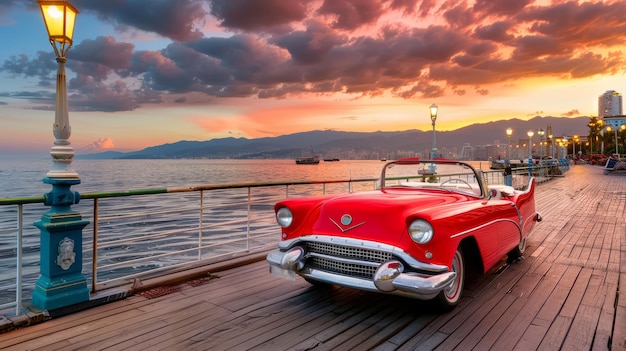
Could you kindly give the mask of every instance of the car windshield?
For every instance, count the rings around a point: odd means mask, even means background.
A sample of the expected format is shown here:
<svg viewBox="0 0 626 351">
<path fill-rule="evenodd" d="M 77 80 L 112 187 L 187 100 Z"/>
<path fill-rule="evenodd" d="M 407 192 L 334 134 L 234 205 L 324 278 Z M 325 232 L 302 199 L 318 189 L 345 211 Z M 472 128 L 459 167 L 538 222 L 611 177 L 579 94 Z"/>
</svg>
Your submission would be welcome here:
<svg viewBox="0 0 626 351">
<path fill-rule="evenodd" d="M 467 193 L 478 196 L 484 195 L 480 173 L 469 164 L 459 161 L 402 159 L 386 164 L 381 175 L 381 188 L 402 187 L 408 187 L 432 189 L 437 189 Z"/>
</svg>

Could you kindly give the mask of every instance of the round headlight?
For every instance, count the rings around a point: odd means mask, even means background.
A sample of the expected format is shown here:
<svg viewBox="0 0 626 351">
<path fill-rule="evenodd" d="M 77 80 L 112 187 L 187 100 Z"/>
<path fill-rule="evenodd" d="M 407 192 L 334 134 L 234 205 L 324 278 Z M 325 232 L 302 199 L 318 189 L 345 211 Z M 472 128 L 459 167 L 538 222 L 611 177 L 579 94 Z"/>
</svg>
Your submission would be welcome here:
<svg viewBox="0 0 626 351">
<path fill-rule="evenodd" d="M 281 207 L 277 212 L 276 214 L 276 218 L 279 225 L 283 227 L 289 227 L 293 221 L 293 217 L 292 213 L 289 209 L 285 207 Z"/>
<path fill-rule="evenodd" d="M 433 229 L 431 225 L 427 222 L 421 219 L 417 219 L 410 224 L 409 229 L 409 233 L 411 237 L 416 243 L 423 244 L 428 243 L 432 239 L 433 235 Z"/>
</svg>

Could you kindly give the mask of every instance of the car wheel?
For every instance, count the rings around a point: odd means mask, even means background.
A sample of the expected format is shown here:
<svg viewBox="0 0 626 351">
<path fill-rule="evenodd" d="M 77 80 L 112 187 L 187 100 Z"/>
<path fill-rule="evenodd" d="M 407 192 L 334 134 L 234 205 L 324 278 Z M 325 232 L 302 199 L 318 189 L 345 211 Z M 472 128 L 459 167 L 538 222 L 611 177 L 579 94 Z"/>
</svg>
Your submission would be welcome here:
<svg viewBox="0 0 626 351">
<path fill-rule="evenodd" d="M 465 281 L 466 268 L 463 253 L 460 247 L 455 252 L 452 262 L 452 271 L 457 274 L 455 279 L 450 287 L 440 292 L 437 296 L 438 302 L 442 309 L 446 310 L 450 310 L 457 305 L 461 297 Z"/>
<path fill-rule="evenodd" d="M 508 262 L 512 262 L 522 257 L 525 251 L 527 243 L 526 238 L 523 238 L 520 242 L 517 247 L 512 250 L 511 251 L 508 255 Z"/>
</svg>

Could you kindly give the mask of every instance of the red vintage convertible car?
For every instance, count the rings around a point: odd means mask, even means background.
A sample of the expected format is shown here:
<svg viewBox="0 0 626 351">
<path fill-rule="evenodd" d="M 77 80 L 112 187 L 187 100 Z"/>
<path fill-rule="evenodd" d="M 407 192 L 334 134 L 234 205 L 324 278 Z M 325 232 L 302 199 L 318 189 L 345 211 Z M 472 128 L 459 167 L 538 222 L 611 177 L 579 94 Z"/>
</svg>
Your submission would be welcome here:
<svg viewBox="0 0 626 351">
<path fill-rule="evenodd" d="M 282 200 L 275 205 L 276 218 L 282 229 L 282 236 L 277 249 L 267 256 L 271 273 L 292 279 L 297 275 L 312 283 L 324 283 L 427 300 L 434 299 L 445 309 L 451 309 L 459 302 L 468 273 L 474 271 L 482 274 L 500 262 L 507 254 L 511 260 L 520 257 L 525 250 L 527 237 L 542 217 L 536 212 L 534 199 L 535 181 L 531 178 L 523 192 L 504 185 L 488 185 L 482 172 L 463 162 L 457 161 L 402 159 L 385 164 L 383 169 L 378 190 L 337 195 L 314 196 Z"/>
</svg>

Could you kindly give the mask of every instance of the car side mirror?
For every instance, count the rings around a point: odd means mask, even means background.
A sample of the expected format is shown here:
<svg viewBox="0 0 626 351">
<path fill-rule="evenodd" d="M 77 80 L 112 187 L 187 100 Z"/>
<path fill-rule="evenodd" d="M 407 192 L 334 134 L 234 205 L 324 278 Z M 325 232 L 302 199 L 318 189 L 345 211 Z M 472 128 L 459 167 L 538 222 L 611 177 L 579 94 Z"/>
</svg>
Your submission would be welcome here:
<svg viewBox="0 0 626 351">
<path fill-rule="evenodd" d="M 489 189 L 488 194 L 488 199 L 493 199 L 491 198 L 497 197 L 498 193 L 498 191 L 497 190 L 492 188 L 493 189 Z"/>
</svg>

